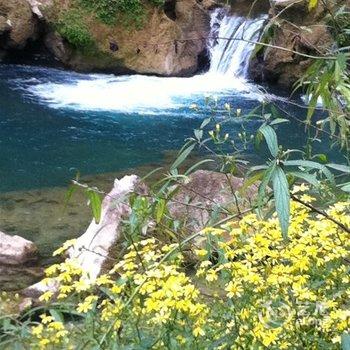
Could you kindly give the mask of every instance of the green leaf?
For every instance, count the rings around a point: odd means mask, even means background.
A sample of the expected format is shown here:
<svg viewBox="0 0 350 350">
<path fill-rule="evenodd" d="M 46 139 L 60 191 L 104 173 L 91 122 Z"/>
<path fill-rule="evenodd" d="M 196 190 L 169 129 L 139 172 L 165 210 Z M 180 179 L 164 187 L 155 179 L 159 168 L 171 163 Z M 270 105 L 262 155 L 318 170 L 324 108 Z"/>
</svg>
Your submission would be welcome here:
<svg viewBox="0 0 350 350">
<path fill-rule="evenodd" d="M 275 201 L 275 205 L 280 224 L 283 237 L 286 239 L 288 235 L 289 222 L 290 218 L 290 196 L 288 182 L 285 174 L 281 167 L 276 167 L 276 168 L 272 175 L 272 183 L 274 194 Z"/>
<path fill-rule="evenodd" d="M 166 205 L 166 201 L 163 199 L 159 199 L 159 200 L 156 207 L 156 223 L 159 223 L 161 220 L 165 211 Z"/>
<path fill-rule="evenodd" d="M 195 144 L 192 144 L 186 148 L 180 153 L 178 157 L 173 164 L 172 163 L 171 169 L 175 169 L 186 160 L 186 159 L 190 153 L 191 153 L 195 146 Z"/>
<path fill-rule="evenodd" d="M 303 167 L 320 170 L 327 178 L 330 182 L 334 183 L 334 177 L 332 173 L 327 169 L 327 167 L 319 163 L 311 161 L 305 160 L 287 160 L 289 161 L 285 161 L 282 163 L 286 166 L 292 166 Z"/>
<path fill-rule="evenodd" d="M 332 164 L 326 164 L 327 167 L 337 170 L 341 172 L 348 173 L 350 174 L 350 166 L 348 166 L 340 164 L 336 164 L 330 163 Z"/>
<path fill-rule="evenodd" d="M 288 174 L 290 174 L 294 176 L 304 180 L 311 184 L 312 185 L 316 187 L 319 187 L 319 181 L 318 181 L 316 176 L 315 175 L 304 172 L 291 171 L 293 172 L 288 172 Z"/>
<path fill-rule="evenodd" d="M 50 309 L 49 311 L 51 315 L 55 320 L 55 321 L 59 322 L 63 322 L 64 320 L 62 313 L 54 309 Z"/>
<path fill-rule="evenodd" d="M 70 186 L 67 191 L 65 195 L 64 207 L 66 208 L 74 193 L 77 189 L 77 186 L 73 184 L 73 185 Z"/>
<path fill-rule="evenodd" d="M 258 191 L 258 207 L 261 208 L 264 196 L 265 196 L 267 186 L 271 179 L 273 173 L 274 173 L 276 166 L 276 161 L 274 161 L 264 173 Z"/>
<path fill-rule="evenodd" d="M 315 154 L 317 155 L 313 156 L 313 158 L 317 158 L 321 163 L 327 163 L 328 159 L 327 155 L 323 154 Z"/>
<path fill-rule="evenodd" d="M 194 170 L 203 164 L 212 162 L 216 162 L 212 159 L 206 159 L 201 161 L 200 161 L 190 167 L 184 174 L 184 175 L 188 175 L 194 171 L 192 170 Z"/>
<path fill-rule="evenodd" d="M 259 166 L 254 166 L 249 168 L 248 173 L 249 174 L 253 172 L 267 169 L 269 167 L 266 165 L 257 165 Z"/>
<path fill-rule="evenodd" d="M 259 171 L 245 180 L 242 186 L 239 190 L 240 193 L 244 193 L 247 188 L 251 186 L 258 181 L 259 181 L 263 178 L 264 174 L 264 172 L 263 171 Z"/>
<path fill-rule="evenodd" d="M 344 332 L 341 337 L 341 342 L 342 350 L 350 350 L 350 334 L 345 332 Z"/>
<path fill-rule="evenodd" d="M 194 132 L 194 134 L 197 140 L 200 141 L 202 139 L 203 135 L 203 130 L 195 129 Z"/>
<path fill-rule="evenodd" d="M 263 125 L 263 126 L 259 128 L 259 132 L 263 135 L 265 139 L 271 154 L 274 157 L 276 157 L 278 153 L 278 144 L 277 137 L 276 133 L 272 127 L 268 125 Z"/>
<path fill-rule="evenodd" d="M 350 181 L 349 183 L 343 184 L 341 188 L 342 191 L 350 193 Z"/>
<path fill-rule="evenodd" d="M 205 118 L 201 124 L 200 129 L 202 129 L 210 123 L 211 119 L 212 118 L 206 118 L 206 120 Z"/>
<path fill-rule="evenodd" d="M 100 222 L 101 216 L 101 203 L 102 205 L 101 199 L 98 193 L 90 189 L 88 190 L 87 191 L 87 195 L 89 199 L 90 203 L 90 207 L 92 211 L 92 213 L 96 223 L 98 224 Z"/>
<path fill-rule="evenodd" d="M 289 122 L 289 120 L 284 118 L 277 118 L 273 120 L 270 124 L 271 125 L 275 125 L 283 123 Z"/>
</svg>

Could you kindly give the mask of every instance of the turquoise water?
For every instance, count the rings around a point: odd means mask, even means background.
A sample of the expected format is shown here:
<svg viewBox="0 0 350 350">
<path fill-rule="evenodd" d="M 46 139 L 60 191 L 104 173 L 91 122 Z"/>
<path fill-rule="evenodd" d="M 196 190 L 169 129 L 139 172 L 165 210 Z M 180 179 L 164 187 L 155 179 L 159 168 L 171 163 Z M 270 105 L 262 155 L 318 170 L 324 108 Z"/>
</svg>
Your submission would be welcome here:
<svg viewBox="0 0 350 350">
<path fill-rule="evenodd" d="M 210 112 L 204 105 L 204 96 L 217 96 L 220 106 L 228 102 L 235 108 L 241 108 L 245 111 L 251 110 L 264 98 L 264 94 L 255 86 L 242 79 L 221 77 L 208 74 L 191 78 L 163 78 L 136 76 L 126 77 L 116 77 L 108 75 L 86 75 L 49 68 L 9 65 L 0 65 L 0 191 L 24 190 L 55 186 L 65 186 L 78 170 L 84 175 L 114 172 L 152 163 L 163 163 L 165 152 L 179 149 L 183 145 L 185 138 L 192 135 L 193 131 Z M 300 145 L 304 135 L 304 128 L 293 120 L 289 125 L 282 126 L 279 133 L 282 141 L 287 146 L 295 148 Z M 304 110 L 282 103 L 290 112 L 303 119 Z M 230 125 L 230 131 L 233 136 L 239 131 L 241 119 Z M 258 121 L 250 121 L 247 125 L 248 130 L 253 131 L 260 125 Z M 328 144 L 319 144 L 317 151 L 331 153 Z M 196 112 L 188 107 L 193 103 L 203 106 L 202 112 Z M 337 156 L 337 151 L 330 154 Z"/>
</svg>

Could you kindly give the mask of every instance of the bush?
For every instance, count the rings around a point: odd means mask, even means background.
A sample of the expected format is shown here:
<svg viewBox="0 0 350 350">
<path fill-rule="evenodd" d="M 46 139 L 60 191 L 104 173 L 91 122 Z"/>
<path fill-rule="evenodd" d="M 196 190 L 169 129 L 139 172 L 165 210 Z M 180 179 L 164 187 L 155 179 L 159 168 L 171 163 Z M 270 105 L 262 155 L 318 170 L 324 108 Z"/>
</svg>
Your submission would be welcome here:
<svg viewBox="0 0 350 350">
<path fill-rule="evenodd" d="M 79 49 L 85 49 L 90 48 L 94 45 L 94 41 L 92 37 L 87 24 L 85 23 L 84 18 L 80 10 L 76 9 L 71 9 L 63 12 L 60 16 L 57 22 L 56 27 L 57 30 L 63 38 L 64 38 L 71 44 L 75 47 Z"/>
<path fill-rule="evenodd" d="M 47 302 L 46 312 L 41 315 L 41 321 L 27 328 L 27 333 L 22 331 L 22 340 L 34 348 L 73 348 L 78 341 L 88 347 L 131 349 L 146 348 L 155 349 L 338 349 L 341 338 L 347 339 L 350 325 L 349 294 L 350 281 L 348 260 L 350 244 L 348 235 L 337 224 L 323 216 L 315 216 L 306 206 L 292 201 L 289 240 L 283 240 L 278 220 L 275 216 L 266 221 L 259 220 L 255 214 L 246 215 L 239 223 L 231 222 L 219 228 L 206 228 L 201 234 L 202 248 L 195 251 L 199 260 L 195 275 L 187 273 L 179 244 L 164 244 L 153 238 L 140 241 L 130 245 L 123 259 L 106 274 L 92 282 L 73 259 L 49 267 L 46 272 L 48 277 L 60 282 L 60 289 L 57 303 L 50 302 L 53 293 L 44 293 L 40 299 Z M 328 216 L 346 225 L 350 225 L 350 203 L 339 203 L 327 210 Z M 311 203 L 314 199 L 305 194 L 299 193 L 297 198 L 301 198 L 303 202 Z M 294 189 L 299 192 L 305 190 L 304 185 Z M 59 249 L 61 254 L 72 242 Z"/>
<path fill-rule="evenodd" d="M 115 24 L 118 18 L 124 25 L 130 26 L 130 25 L 134 26 L 138 28 L 142 27 L 146 16 L 146 10 L 144 4 L 141 0 L 80 0 L 80 4 L 85 8 L 90 11 L 96 14 L 97 18 L 101 21 L 106 24 L 111 25 Z M 164 1 L 162 0 L 150 0 L 151 4 L 155 6 L 159 6 L 163 5 Z"/>
</svg>

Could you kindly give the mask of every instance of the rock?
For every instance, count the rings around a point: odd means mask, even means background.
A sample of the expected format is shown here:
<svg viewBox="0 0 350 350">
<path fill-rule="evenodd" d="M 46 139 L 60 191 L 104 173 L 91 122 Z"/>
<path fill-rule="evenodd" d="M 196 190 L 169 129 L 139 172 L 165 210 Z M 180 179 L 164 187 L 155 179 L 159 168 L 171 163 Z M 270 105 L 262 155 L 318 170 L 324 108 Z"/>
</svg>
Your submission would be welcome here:
<svg viewBox="0 0 350 350">
<path fill-rule="evenodd" d="M 44 43 L 48 50 L 53 54 L 55 58 L 65 64 L 69 64 L 69 60 L 71 59 L 73 51 L 71 47 L 67 44 L 63 38 L 56 32 L 50 31 L 52 32 L 47 33 L 44 38 Z"/>
<path fill-rule="evenodd" d="M 0 36 L 3 40 L 0 40 L 0 49 L 23 49 L 30 38 L 31 39 L 35 39 L 37 32 L 37 21 L 32 12 L 31 6 L 29 4 L 26 0 L 0 0 L 0 12 L 1 16 L 0 25 Z"/>
<path fill-rule="evenodd" d="M 308 1 L 280 0 L 272 1 L 271 16 L 278 17 L 275 21 L 276 25 L 274 27 L 272 36 L 269 43 L 276 47 L 268 47 L 259 53 L 257 57 L 253 59 L 250 68 L 250 73 L 252 78 L 257 81 L 266 81 L 275 83 L 286 88 L 291 88 L 296 81 L 301 78 L 312 62 L 312 59 L 295 53 L 298 52 L 306 55 L 317 56 L 324 55 L 331 47 L 335 43 L 327 25 L 323 20 L 325 14 L 325 10 L 321 4 L 315 9 L 311 11 L 308 10 Z"/>
<path fill-rule="evenodd" d="M 252 17 L 256 17 L 260 15 L 268 13 L 268 12 L 270 8 L 270 4 L 269 0 L 261 0 L 257 1 L 251 0 L 232 0 L 230 1 L 231 7 L 231 12 L 236 15 L 241 16 L 248 17 L 246 16 Z"/>
<path fill-rule="evenodd" d="M 168 204 L 169 214 L 175 219 L 186 222 L 189 234 L 200 230 L 210 223 L 210 219 L 223 217 L 233 213 L 241 214 L 246 208 L 250 207 L 251 201 L 255 199 L 257 191 L 257 187 L 253 185 L 243 190 L 243 179 L 221 173 L 211 171 L 199 170 L 190 175 L 185 183 L 178 185 L 178 192 Z M 75 260 L 89 276 L 89 280 L 93 281 L 114 262 L 120 251 L 116 254 L 115 249 L 119 247 L 125 237 L 121 235 L 121 224 L 131 213 L 128 198 L 131 193 L 136 193 L 140 195 L 145 195 L 149 192 L 147 187 L 137 175 L 124 176 L 121 180 L 116 179 L 112 191 L 105 196 L 102 205 L 101 219 L 98 225 L 93 219 L 84 234 L 80 236 L 72 247 L 68 251 L 68 258 Z M 49 282 L 38 282 L 20 293 L 24 296 L 36 299 L 43 293 L 47 291 L 57 292 L 60 283 L 54 279 Z M 152 221 L 147 227 L 152 229 Z M 188 255 L 189 261 L 194 259 Z M 147 234 L 152 234 L 150 229 Z M 222 211 L 218 210 L 219 206 Z"/>
<path fill-rule="evenodd" d="M 210 28 L 210 19 L 209 12 L 198 2 L 194 0 L 175 0 L 167 3 L 166 10 L 147 5 L 146 9 L 147 19 L 142 27 L 138 29 L 118 23 L 114 25 L 106 25 L 93 16 L 84 19 L 95 44 L 96 54 L 86 53 L 74 47 L 56 33 L 49 33 L 45 40 L 46 45 L 56 57 L 69 67 L 78 70 L 106 70 L 117 73 L 137 72 L 143 74 L 154 74 L 166 76 L 186 76 L 194 74 L 199 68 L 199 59 L 204 53 L 206 49 L 206 41 Z M 59 10 L 52 8 L 42 12 L 48 24 L 56 22 Z"/>
<path fill-rule="evenodd" d="M 188 222 L 188 229 L 193 232 L 197 232 L 206 226 L 213 217 L 219 218 L 230 213 L 238 213 L 249 206 L 256 196 L 257 190 L 257 186 L 251 186 L 241 193 L 244 180 L 229 174 L 203 170 L 198 170 L 189 176 L 188 182 L 179 185 L 179 191 L 169 205 L 169 211 L 173 218 Z M 227 213 L 218 211 L 219 207 Z"/>
<path fill-rule="evenodd" d="M 9 265 L 18 265 L 27 263 L 36 259 L 38 251 L 34 243 L 19 236 L 11 236 L 4 233 L 0 231 L 0 264 Z"/>
</svg>

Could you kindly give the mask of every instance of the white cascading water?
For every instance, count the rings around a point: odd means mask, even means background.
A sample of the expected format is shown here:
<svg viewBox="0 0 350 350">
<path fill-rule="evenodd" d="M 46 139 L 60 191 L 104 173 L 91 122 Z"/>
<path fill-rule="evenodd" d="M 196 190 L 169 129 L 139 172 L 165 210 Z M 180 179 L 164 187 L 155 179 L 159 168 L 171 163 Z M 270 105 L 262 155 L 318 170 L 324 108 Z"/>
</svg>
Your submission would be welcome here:
<svg viewBox="0 0 350 350">
<path fill-rule="evenodd" d="M 258 41 L 263 26 L 265 21 L 265 16 L 255 19 L 247 19 L 243 17 L 231 16 L 227 14 L 227 10 L 223 9 L 216 9 L 213 13 L 211 19 L 210 49 L 211 59 L 211 63 L 209 73 L 216 74 L 233 76 L 246 78 L 248 74 L 249 63 L 251 55 L 255 47 L 254 43 Z"/>
<path fill-rule="evenodd" d="M 261 100 L 264 96 L 255 85 L 246 81 L 250 57 L 254 47 L 253 42 L 258 40 L 265 18 L 247 19 L 242 17 L 230 16 L 225 9 L 217 9 L 212 12 L 211 23 L 211 31 L 208 43 L 211 59 L 209 72 L 189 78 L 164 78 L 138 75 L 128 76 L 119 76 L 98 74 L 82 75 L 63 71 L 64 77 L 57 80 L 40 80 L 36 83 L 22 86 L 30 95 L 53 108 L 69 108 L 77 110 L 100 110 L 117 112 L 146 114 L 173 113 L 174 109 L 185 107 L 194 102 L 203 100 L 203 95 L 231 96 L 235 94 L 251 99 Z M 51 70 L 50 74 L 55 78 L 55 70 Z"/>
</svg>

